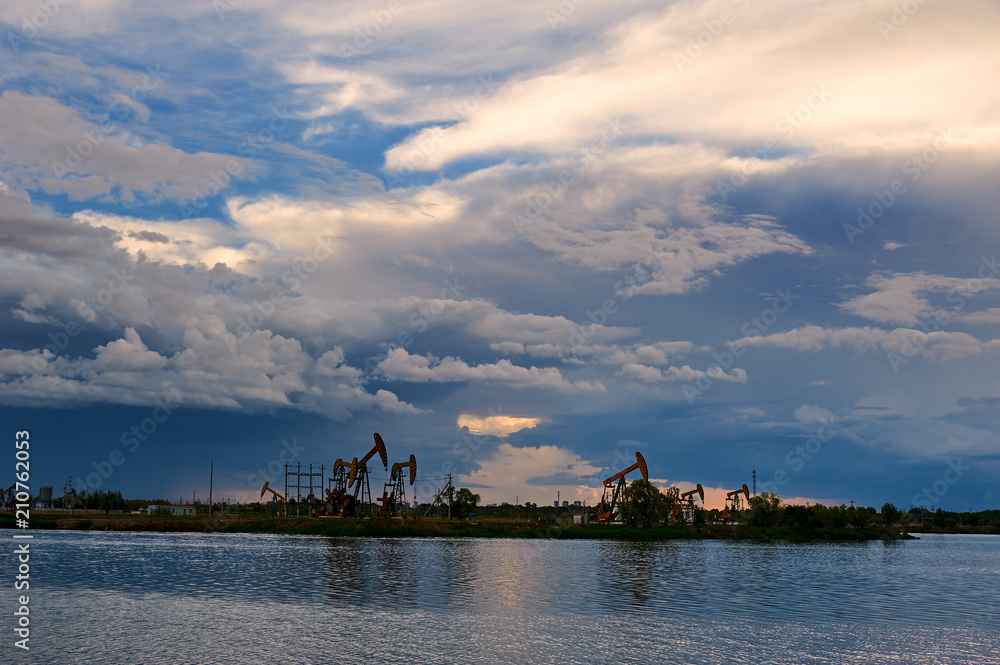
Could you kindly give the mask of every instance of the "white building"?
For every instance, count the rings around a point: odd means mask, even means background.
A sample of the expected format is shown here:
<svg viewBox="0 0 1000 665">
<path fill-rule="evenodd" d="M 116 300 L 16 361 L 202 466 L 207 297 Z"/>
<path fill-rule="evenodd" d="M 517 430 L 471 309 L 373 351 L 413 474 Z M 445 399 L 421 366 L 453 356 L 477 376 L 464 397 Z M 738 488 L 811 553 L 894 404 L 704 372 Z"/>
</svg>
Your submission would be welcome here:
<svg viewBox="0 0 1000 665">
<path fill-rule="evenodd" d="M 195 507 L 191 505 L 181 505 L 177 506 L 173 505 L 150 505 L 148 508 L 148 515 L 154 515 L 160 508 L 169 510 L 171 514 L 176 516 L 195 515 Z"/>
</svg>

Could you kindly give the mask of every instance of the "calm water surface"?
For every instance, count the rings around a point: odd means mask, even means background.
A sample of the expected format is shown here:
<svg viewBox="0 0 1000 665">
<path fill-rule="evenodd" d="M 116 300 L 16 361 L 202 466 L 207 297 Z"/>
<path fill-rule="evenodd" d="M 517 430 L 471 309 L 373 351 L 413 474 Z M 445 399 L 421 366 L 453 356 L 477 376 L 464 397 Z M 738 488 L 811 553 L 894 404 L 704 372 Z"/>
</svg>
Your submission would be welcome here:
<svg viewBox="0 0 1000 665">
<path fill-rule="evenodd" d="M 38 532 L 32 545 L 31 654 L 12 654 L 15 662 L 47 664 L 344 663 L 1000 663 L 1000 536 L 925 536 L 919 541 L 841 545 L 750 544 L 713 541 L 652 543 L 446 539 L 335 539 L 274 535 Z M 1 662 L 14 651 L 5 643 Z"/>
</svg>

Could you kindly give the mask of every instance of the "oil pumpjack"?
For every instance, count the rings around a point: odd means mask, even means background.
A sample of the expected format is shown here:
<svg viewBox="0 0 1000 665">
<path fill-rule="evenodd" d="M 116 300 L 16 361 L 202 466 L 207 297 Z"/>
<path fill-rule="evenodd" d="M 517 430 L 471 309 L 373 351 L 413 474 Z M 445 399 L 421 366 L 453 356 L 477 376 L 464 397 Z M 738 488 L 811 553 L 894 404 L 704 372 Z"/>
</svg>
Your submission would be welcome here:
<svg viewBox="0 0 1000 665">
<path fill-rule="evenodd" d="M 604 488 L 602 498 L 598 508 L 597 521 L 608 523 L 617 518 L 622 495 L 626 486 L 625 476 L 635 470 L 640 470 L 643 479 L 648 481 L 648 468 L 642 455 L 637 450 L 636 454 L 636 463 L 603 481 Z"/>
<path fill-rule="evenodd" d="M 699 495 L 703 506 L 704 504 L 704 490 L 700 482 L 695 489 L 680 494 L 678 503 L 674 505 L 671 511 L 670 518 L 670 523 L 676 523 L 678 515 L 682 512 L 684 513 L 684 521 L 689 524 L 693 522 L 694 512 L 695 508 L 694 495 Z"/>
<path fill-rule="evenodd" d="M 269 481 L 266 481 L 263 486 L 260 493 L 262 499 L 267 491 L 273 493 L 272 502 L 277 509 L 276 512 L 285 513 L 286 497 L 281 494 L 269 486 Z"/>
<path fill-rule="evenodd" d="M 388 470 L 388 460 L 386 448 L 382 438 L 376 431 L 374 435 L 375 445 L 360 461 L 356 457 L 352 463 L 352 468 L 348 474 L 348 487 L 354 486 L 353 501 L 349 502 L 349 506 L 345 505 L 344 516 L 353 516 L 357 513 L 364 514 L 371 509 L 372 500 L 370 490 L 368 462 L 377 452 L 384 466 Z"/>
<path fill-rule="evenodd" d="M 720 515 L 719 521 L 727 523 L 732 519 L 734 513 L 738 512 L 742 508 L 739 494 L 744 494 L 748 503 L 750 498 L 750 492 L 747 485 L 743 484 L 742 488 L 727 493 L 726 498 L 726 506 Z"/>
<path fill-rule="evenodd" d="M 404 470 L 408 470 L 409 482 L 410 486 L 414 485 L 416 474 L 416 461 L 415 456 L 411 454 L 408 462 L 394 463 L 391 470 L 390 481 L 385 484 L 382 496 L 377 499 L 382 505 L 383 513 L 394 515 L 402 508 L 404 518 L 407 504 L 405 488 Z"/>
<path fill-rule="evenodd" d="M 345 514 L 349 504 L 353 503 L 353 497 L 348 494 L 349 478 L 355 476 L 356 460 L 349 462 L 338 458 L 333 467 L 333 477 L 329 478 L 329 483 L 332 484 L 332 489 L 327 489 L 326 496 L 327 502 L 330 506 L 330 515 L 336 516 Z"/>
</svg>

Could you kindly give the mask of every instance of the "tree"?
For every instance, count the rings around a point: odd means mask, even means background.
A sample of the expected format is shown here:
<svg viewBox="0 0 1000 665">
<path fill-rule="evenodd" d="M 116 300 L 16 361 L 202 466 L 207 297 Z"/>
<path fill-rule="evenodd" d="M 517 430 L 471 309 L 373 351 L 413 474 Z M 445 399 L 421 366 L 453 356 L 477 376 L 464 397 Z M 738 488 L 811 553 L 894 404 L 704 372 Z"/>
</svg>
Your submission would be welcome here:
<svg viewBox="0 0 1000 665">
<path fill-rule="evenodd" d="M 847 523 L 847 507 L 843 504 L 839 506 L 833 507 L 832 506 L 829 512 L 829 525 L 833 528 L 839 529 L 844 528 Z"/>
<path fill-rule="evenodd" d="M 481 498 L 479 494 L 475 494 L 467 488 L 462 487 L 455 493 L 453 501 L 453 515 L 462 518 L 466 518 L 472 511 L 476 509 Z"/>
<path fill-rule="evenodd" d="M 620 511 L 622 520 L 634 527 L 649 528 L 662 521 L 666 516 L 671 505 L 667 496 L 656 487 L 646 480 L 636 480 L 624 489 Z M 670 488 L 673 501 L 676 502 L 679 491 L 675 488 Z"/>
<path fill-rule="evenodd" d="M 680 503 L 680 489 L 676 487 L 670 487 L 660 491 L 664 495 L 665 505 L 664 520 L 668 514 L 669 515 L 673 508 Z"/>
<path fill-rule="evenodd" d="M 765 527 L 777 526 L 781 520 L 780 497 L 773 493 L 764 492 L 760 495 L 752 497 L 749 501 L 749 522 L 752 526 Z"/>
<path fill-rule="evenodd" d="M 670 487 L 660 491 L 664 496 L 667 506 L 668 513 L 676 504 L 680 503 L 680 489 L 676 487 Z"/>
<path fill-rule="evenodd" d="M 863 507 L 859 506 L 852 506 L 848 511 L 849 520 L 856 528 L 863 529 L 868 527 L 871 523 L 876 512 L 874 508 Z"/>
<path fill-rule="evenodd" d="M 810 526 L 810 510 L 808 506 L 798 505 L 790 505 L 785 507 L 783 514 L 783 521 L 786 526 L 790 526 L 802 530 L 807 530 Z"/>
<path fill-rule="evenodd" d="M 888 528 L 897 523 L 898 523 L 902 515 L 901 511 L 892 504 L 887 502 L 882 507 L 881 512 L 881 516 L 884 526 Z"/>
<path fill-rule="evenodd" d="M 934 527 L 941 528 L 945 528 L 945 515 L 942 509 L 938 508 L 935 512 L 932 521 Z"/>
<path fill-rule="evenodd" d="M 829 528 L 831 523 L 831 511 L 827 506 L 817 503 L 809 506 L 809 529 L 820 529 Z"/>
</svg>

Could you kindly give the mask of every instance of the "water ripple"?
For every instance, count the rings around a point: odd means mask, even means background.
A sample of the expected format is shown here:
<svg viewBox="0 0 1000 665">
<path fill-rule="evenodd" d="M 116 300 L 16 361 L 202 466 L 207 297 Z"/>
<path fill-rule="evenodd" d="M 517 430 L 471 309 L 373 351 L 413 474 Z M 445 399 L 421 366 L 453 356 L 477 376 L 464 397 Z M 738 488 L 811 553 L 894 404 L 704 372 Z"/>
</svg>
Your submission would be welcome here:
<svg viewBox="0 0 1000 665">
<path fill-rule="evenodd" d="M 188 663 L 359 662 L 412 663 L 461 662 L 530 663 L 768 662 L 779 663 L 997 663 L 1000 644 L 997 539 L 988 537 L 932 536 L 919 541 L 841 545 L 757 544 L 715 541 L 640 543 L 593 541 L 438 539 L 359 539 L 264 535 L 49 532 L 37 535 L 33 547 L 33 616 L 39 616 L 32 653 L 38 663 Z"/>
</svg>

